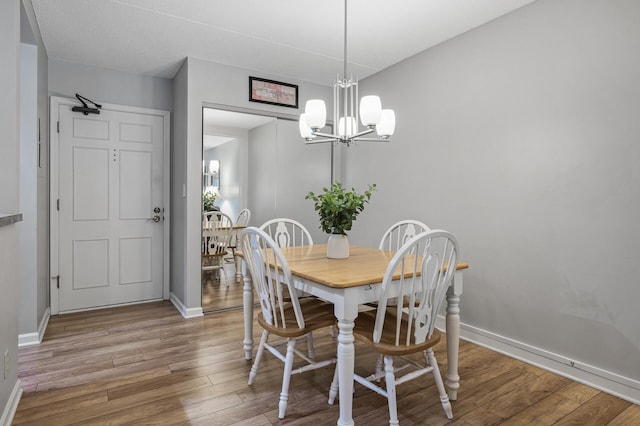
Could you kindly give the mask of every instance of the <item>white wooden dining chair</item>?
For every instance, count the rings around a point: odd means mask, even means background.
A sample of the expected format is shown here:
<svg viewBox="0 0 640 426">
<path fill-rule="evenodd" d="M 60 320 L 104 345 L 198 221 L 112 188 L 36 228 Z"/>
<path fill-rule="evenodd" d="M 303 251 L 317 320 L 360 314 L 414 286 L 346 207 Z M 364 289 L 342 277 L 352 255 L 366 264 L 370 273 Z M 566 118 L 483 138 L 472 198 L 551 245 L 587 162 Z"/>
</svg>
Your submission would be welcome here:
<svg viewBox="0 0 640 426">
<path fill-rule="evenodd" d="M 454 274 L 459 254 L 457 241 L 453 235 L 446 231 L 434 230 L 419 234 L 405 243 L 396 253 L 386 269 L 376 310 L 359 313 L 353 332 L 355 338 L 370 349 L 384 356 L 384 371 L 378 371 L 366 377 L 354 374 L 354 380 L 388 399 L 390 425 L 399 425 L 396 400 L 396 386 L 429 373 L 433 375 L 442 405 L 448 419 L 453 419 L 452 410 L 432 347 L 440 341 L 441 333 L 435 327 L 436 318 Z M 329 395 L 329 404 L 334 402 L 338 389 L 337 368 Z M 419 362 L 407 356 L 422 352 L 425 361 Z M 384 388 L 375 383 L 382 377 L 386 380 Z M 403 360 L 403 366 L 394 365 L 394 360 Z M 392 297 L 399 302 L 392 305 L 387 304 Z M 412 367 L 412 371 L 396 374 Z"/>
<path fill-rule="evenodd" d="M 430 229 L 427 225 L 419 221 L 411 219 L 406 219 L 397 222 L 388 228 L 383 235 L 379 244 L 379 249 L 396 252 L 409 240 L 422 232 L 429 231 Z M 382 355 L 378 359 L 377 369 L 382 369 Z M 376 307 L 376 302 L 366 304 L 370 306 Z M 391 299 L 388 304 L 395 304 L 395 300 Z"/>
<path fill-rule="evenodd" d="M 267 221 L 261 225 L 260 229 L 266 233 L 275 241 L 279 248 L 297 246 L 314 245 L 313 240 L 307 228 L 299 222 L 293 219 L 287 218 L 276 218 Z M 308 348 L 308 354 L 310 358 L 315 358 L 312 332 L 306 336 Z M 297 289 L 298 297 L 314 297 L 304 293 L 304 292 Z"/>
<path fill-rule="evenodd" d="M 266 222 L 261 225 L 260 229 L 267 233 L 278 245 L 280 248 L 285 247 L 296 246 L 313 245 L 313 240 L 307 228 L 296 220 L 288 218 L 275 218 Z"/>
<path fill-rule="evenodd" d="M 279 419 L 284 418 L 289 397 L 288 391 L 291 375 L 323 367 L 336 362 L 335 357 L 318 363 L 296 349 L 296 340 L 322 327 L 331 327 L 335 321 L 332 304 L 313 298 L 298 299 L 290 269 L 277 244 L 263 231 L 253 226 L 242 231 L 242 252 L 253 281 L 254 288 L 260 299 L 261 312 L 256 319 L 263 329 L 261 340 L 249 376 L 248 384 L 252 385 L 256 378 L 265 348 L 284 363 L 282 386 L 279 401 Z M 278 347 L 269 343 L 269 338 L 272 334 L 286 339 L 286 352 L 283 354 Z M 304 366 L 293 370 L 294 354 L 306 361 Z"/>
<path fill-rule="evenodd" d="M 232 219 L 224 213 L 219 211 L 211 211 L 202 213 L 203 251 L 202 255 L 203 259 L 202 271 L 217 270 L 221 270 L 228 287 L 230 283 L 226 275 L 223 258 L 227 255 L 232 234 L 231 232 L 233 225 Z"/>
<path fill-rule="evenodd" d="M 251 214 L 250 210 L 245 208 L 245 209 L 241 210 L 237 217 L 236 222 L 236 226 L 248 226 L 250 220 Z"/>
<path fill-rule="evenodd" d="M 380 242 L 379 246 L 379 250 L 396 251 L 410 239 L 423 232 L 431 230 L 428 226 L 420 221 L 408 219 L 397 222 L 387 229 L 383 235 Z"/>
</svg>

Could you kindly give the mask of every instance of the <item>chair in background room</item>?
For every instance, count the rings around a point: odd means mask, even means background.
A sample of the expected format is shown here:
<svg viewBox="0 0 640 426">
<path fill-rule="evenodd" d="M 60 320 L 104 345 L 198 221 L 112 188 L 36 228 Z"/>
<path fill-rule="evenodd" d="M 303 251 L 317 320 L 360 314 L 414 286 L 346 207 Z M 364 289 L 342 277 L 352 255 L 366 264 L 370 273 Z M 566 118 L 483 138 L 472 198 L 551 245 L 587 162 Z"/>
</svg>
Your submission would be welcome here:
<svg viewBox="0 0 640 426">
<path fill-rule="evenodd" d="M 219 211 L 212 211 L 208 212 L 204 212 L 202 216 L 202 236 L 203 240 L 202 267 L 202 271 L 217 270 L 222 270 L 222 275 L 229 286 L 229 281 L 226 276 L 223 259 L 228 254 L 228 250 L 231 240 L 233 224 L 232 219 L 227 215 Z"/>
<path fill-rule="evenodd" d="M 426 224 L 416 220 L 403 220 L 394 224 L 384 233 L 379 245 L 379 250 L 396 251 L 410 239 L 417 235 L 430 229 Z"/>
<path fill-rule="evenodd" d="M 248 226 L 250 220 L 251 214 L 250 210 L 245 208 L 245 209 L 241 210 L 237 217 L 236 222 L 236 226 Z"/>
<path fill-rule="evenodd" d="M 265 348 L 284 363 L 284 368 L 281 393 L 279 400 L 279 418 L 284 419 L 288 400 L 288 391 L 291 375 L 323 367 L 336 362 L 335 358 L 320 362 L 316 362 L 295 348 L 297 340 L 315 330 L 333 325 L 335 321 L 332 304 L 313 298 L 298 299 L 289 267 L 278 245 L 263 231 L 253 226 L 242 231 L 242 253 L 253 280 L 254 288 L 260 299 L 261 312 L 256 319 L 263 329 L 261 340 L 249 376 L 248 384 L 252 385 L 256 377 Z M 286 338 L 286 354 L 282 353 L 277 346 L 273 346 L 268 342 L 271 334 Z M 293 371 L 294 354 L 306 361 L 305 365 Z M 285 295 L 284 287 L 289 291 Z"/>
<path fill-rule="evenodd" d="M 238 228 L 233 231 L 233 234 L 229 248 L 230 248 L 232 253 L 232 257 L 231 262 L 235 262 L 236 257 L 235 252 L 240 243 L 240 234 L 241 230 L 240 227 L 247 227 L 250 221 L 251 213 L 249 209 L 242 209 L 236 218 L 235 227 Z M 239 271 L 236 271 L 236 274 L 239 274 Z"/>
<path fill-rule="evenodd" d="M 445 231 L 435 230 L 422 233 L 406 242 L 396 253 L 386 269 L 376 310 L 359 313 L 353 332 L 356 340 L 364 343 L 365 347 L 384 356 L 384 371 L 377 371 L 367 378 L 354 374 L 355 381 L 387 398 L 389 407 L 390 425 L 398 425 L 396 397 L 396 386 L 429 373 L 433 375 L 445 413 L 448 419 L 453 418 L 452 410 L 432 347 L 440 341 L 441 333 L 435 327 L 436 318 L 454 274 L 459 256 L 457 241 L 453 235 Z M 333 403 L 338 392 L 337 368 L 329 395 L 329 404 Z M 424 360 L 420 362 L 408 356 L 422 352 Z M 382 377 L 386 378 L 384 388 L 374 383 Z M 403 366 L 394 365 L 394 360 L 404 360 Z M 395 375 L 407 368 L 413 369 L 399 376 Z M 391 305 L 387 302 L 392 298 L 398 302 Z"/>
</svg>

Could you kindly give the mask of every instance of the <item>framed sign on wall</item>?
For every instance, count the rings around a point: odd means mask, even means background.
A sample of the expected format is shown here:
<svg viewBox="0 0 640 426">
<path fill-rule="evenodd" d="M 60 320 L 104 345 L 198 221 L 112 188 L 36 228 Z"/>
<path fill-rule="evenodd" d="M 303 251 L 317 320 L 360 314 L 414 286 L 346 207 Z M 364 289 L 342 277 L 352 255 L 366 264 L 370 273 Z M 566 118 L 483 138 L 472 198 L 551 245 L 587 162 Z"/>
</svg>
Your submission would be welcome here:
<svg viewBox="0 0 640 426">
<path fill-rule="evenodd" d="M 249 101 L 269 104 L 293 108 L 298 108 L 298 86 L 296 85 L 249 76 Z"/>
</svg>

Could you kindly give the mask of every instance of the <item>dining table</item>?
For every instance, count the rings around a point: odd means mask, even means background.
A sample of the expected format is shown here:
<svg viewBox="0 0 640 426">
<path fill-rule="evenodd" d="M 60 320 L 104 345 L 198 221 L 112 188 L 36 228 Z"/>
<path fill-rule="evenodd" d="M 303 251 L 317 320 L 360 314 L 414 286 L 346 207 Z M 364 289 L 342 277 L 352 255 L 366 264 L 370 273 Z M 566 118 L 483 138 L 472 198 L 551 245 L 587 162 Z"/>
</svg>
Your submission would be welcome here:
<svg viewBox="0 0 640 426">
<path fill-rule="evenodd" d="M 354 245 L 349 245 L 349 258 L 339 259 L 328 258 L 326 254 L 326 243 L 308 246 L 283 247 L 281 250 L 289 266 L 296 289 L 333 303 L 338 328 L 337 345 L 339 396 L 340 414 L 337 425 L 353 425 L 352 411 L 355 352 L 353 330 L 360 305 L 379 301 L 384 273 L 395 252 Z M 459 387 L 458 358 L 460 327 L 460 312 L 459 303 L 463 288 L 463 271 L 469 267 L 468 263 L 458 262 L 454 276 L 446 296 L 446 306 L 445 325 L 447 352 L 447 361 L 446 385 L 450 400 L 456 400 Z M 251 360 L 253 351 L 254 292 L 250 275 L 244 261 L 242 261 L 243 289 L 244 331 L 243 347 L 246 359 Z M 400 294 L 395 281 L 396 288 L 391 290 L 391 294 Z"/>
</svg>

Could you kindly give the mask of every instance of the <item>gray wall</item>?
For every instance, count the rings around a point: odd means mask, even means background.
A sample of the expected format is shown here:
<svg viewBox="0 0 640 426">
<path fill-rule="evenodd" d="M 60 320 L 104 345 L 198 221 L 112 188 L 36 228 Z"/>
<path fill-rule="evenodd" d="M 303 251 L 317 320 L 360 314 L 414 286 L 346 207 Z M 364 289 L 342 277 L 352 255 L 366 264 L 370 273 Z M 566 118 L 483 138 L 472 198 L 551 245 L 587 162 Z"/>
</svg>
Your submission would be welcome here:
<svg viewBox="0 0 640 426">
<path fill-rule="evenodd" d="M 172 169 L 173 188 L 186 189 L 186 198 L 180 193 L 172 193 L 172 207 L 185 215 L 184 221 L 172 219 L 172 252 L 177 253 L 179 249 L 181 258 L 172 264 L 172 276 L 183 280 L 179 282 L 172 282 L 173 293 L 184 306 L 184 314 L 188 316 L 201 314 L 201 279 L 200 260 L 201 208 L 202 132 L 202 106 L 226 106 L 230 108 L 242 109 L 248 112 L 263 112 L 284 115 L 299 115 L 299 110 L 263 104 L 252 103 L 248 101 L 248 76 L 253 75 L 278 80 L 284 80 L 278 76 L 262 75 L 253 71 L 189 58 L 173 82 L 184 78 L 180 73 L 187 72 L 187 81 L 180 84 L 187 89 L 186 117 L 181 105 L 174 104 L 175 121 L 181 120 L 179 133 L 175 133 Z M 299 85 L 299 105 L 304 105 L 307 99 L 320 97 L 329 100 L 331 96 L 331 88 L 292 80 L 288 78 L 284 81 Z M 186 123 L 186 130 L 181 127 Z"/>
<path fill-rule="evenodd" d="M 170 289 L 171 295 L 180 301 L 184 301 L 186 292 L 185 284 L 187 280 L 185 265 L 187 257 L 185 248 L 186 212 L 186 190 L 187 118 L 188 92 L 188 64 L 186 60 L 173 79 L 173 108 L 171 132 L 171 204 L 170 251 L 171 265 L 170 272 L 171 276 Z M 197 169 L 201 171 L 201 166 Z"/>
<path fill-rule="evenodd" d="M 20 71 L 21 87 L 20 102 L 27 101 L 27 105 L 21 106 L 21 156 L 20 163 L 21 183 L 20 188 L 21 204 L 20 208 L 24 216 L 20 239 L 20 262 L 21 268 L 19 333 L 22 342 L 35 343 L 39 337 L 37 332 L 43 328 L 48 317 L 49 301 L 49 177 L 48 86 L 48 58 L 32 8 L 21 7 L 21 39 L 28 61 Z"/>
<path fill-rule="evenodd" d="M 173 93 L 172 80 L 163 78 L 138 75 L 117 71 L 86 65 L 57 60 L 49 60 L 49 95 L 74 98 L 77 93 L 94 101 L 122 105 L 171 111 L 173 106 Z"/>
<path fill-rule="evenodd" d="M 252 213 L 252 223 L 258 227 L 269 219 L 276 217 L 276 170 L 277 122 L 273 121 L 251 130 L 249 134 L 248 167 L 252 170 L 249 175 L 248 194 L 248 205 Z"/>
<path fill-rule="evenodd" d="M 243 175 L 238 173 L 239 170 L 246 171 L 246 138 L 242 140 L 238 139 L 228 142 L 215 148 L 209 149 L 203 153 L 205 164 L 208 164 L 211 159 L 217 159 L 220 163 L 220 186 L 219 190 L 220 196 L 216 201 L 215 204 L 234 221 L 242 207 L 247 206 L 243 199 L 243 193 L 246 194 L 246 185 L 243 181 Z"/>
<path fill-rule="evenodd" d="M 19 100 L 18 96 L 19 38 L 20 6 L 17 0 L 0 1 L 0 58 L 2 62 L 0 69 L 0 136 L 0 179 L 3 183 L 0 187 L 0 213 L 17 214 L 19 207 Z M 19 283 L 18 278 L 18 232 L 20 225 L 0 226 L 0 288 L 3 294 L 0 298 L 0 361 L 6 349 L 9 351 L 9 376 L 0 375 L 0 419 L 6 414 L 12 393 L 17 386 L 18 308 Z"/>
<path fill-rule="evenodd" d="M 38 155 L 37 128 L 37 47 L 29 44 L 20 44 L 20 197 L 20 209 L 23 214 L 23 220 L 19 245 L 20 271 L 19 277 L 20 285 L 20 299 L 21 305 L 19 323 L 19 331 L 20 335 L 37 332 L 37 258 L 37 220 L 38 216 L 37 201 L 38 197 L 37 184 L 37 159 Z"/>
<path fill-rule="evenodd" d="M 300 222 L 309 230 L 315 243 L 326 243 L 328 236 L 319 227 L 319 217 L 311 200 L 305 200 L 305 196 L 311 191 L 317 193 L 331 184 L 331 167 L 332 143 L 322 143 L 306 145 L 300 135 L 297 121 L 283 120 L 277 120 L 277 141 L 276 148 L 277 156 L 275 164 L 276 176 L 275 192 L 276 196 L 275 213 L 276 217 L 290 217 Z"/>
<path fill-rule="evenodd" d="M 319 218 L 313 207 L 313 201 L 303 199 L 309 191 L 318 192 L 324 186 L 331 185 L 331 144 L 322 144 L 306 145 L 299 135 L 298 122 L 279 118 L 276 122 L 267 124 L 251 131 L 249 142 L 249 207 L 252 212 L 253 226 L 259 226 L 268 220 L 278 217 L 291 218 L 301 222 L 310 232 L 315 243 L 326 243 L 327 236 L 319 229 Z"/>
<path fill-rule="evenodd" d="M 39 141 L 39 151 L 40 159 L 37 171 L 37 229 L 37 291 L 36 302 L 37 308 L 36 313 L 38 325 L 42 324 L 43 318 L 50 306 L 49 239 L 49 144 L 49 115 L 48 58 L 33 11 L 28 9 L 27 13 L 37 41 L 38 53 L 38 77 L 38 105 L 37 109 Z"/>
<path fill-rule="evenodd" d="M 384 104 L 397 111 L 397 131 L 389 145 L 361 145 L 347 152 L 345 163 L 346 183 L 360 189 L 375 181 L 380 189 L 350 235 L 353 242 L 375 246 L 386 226 L 402 218 L 420 219 L 432 227 L 450 230 L 460 239 L 463 260 L 469 263 L 461 305 L 462 322 L 469 326 L 560 355 L 566 364 L 574 360 L 579 368 L 594 367 L 635 380 L 636 390 L 640 390 L 640 334 L 637 306 L 640 297 L 638 252 L 640 205 L 640 79 L 640 2 L 633 0 L 541 0 L 420 54 L 363 81 L 361 95 L 378 90 Z"/>
<path fill-rule="evenodd" d="M 220 197 L 216 200 L 215 205 L 219 207 L 221 211 L 229 215 L 234 221 L 241 210 L 247 207 L 247 180 L 248 172 L 247 168 L 248 160 L 248 134 L 247 130 L 232 129 L 220 127 L 214 127 L 208 134 L 232 137 L 236 138 L 214 148 L 204 151 L 203 156 L 204 161 L 208 168 L 209 161 L 214 159 L 220 161 Z"/>
</svg>

